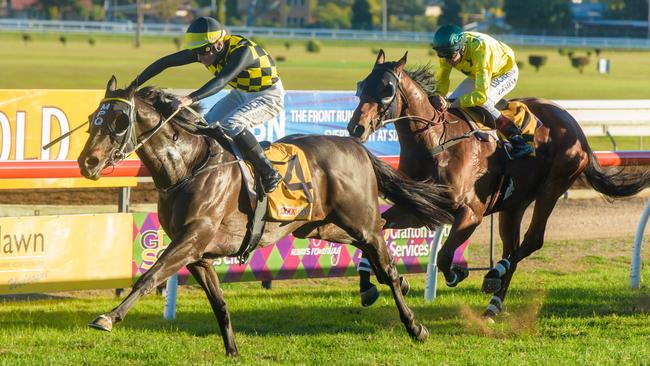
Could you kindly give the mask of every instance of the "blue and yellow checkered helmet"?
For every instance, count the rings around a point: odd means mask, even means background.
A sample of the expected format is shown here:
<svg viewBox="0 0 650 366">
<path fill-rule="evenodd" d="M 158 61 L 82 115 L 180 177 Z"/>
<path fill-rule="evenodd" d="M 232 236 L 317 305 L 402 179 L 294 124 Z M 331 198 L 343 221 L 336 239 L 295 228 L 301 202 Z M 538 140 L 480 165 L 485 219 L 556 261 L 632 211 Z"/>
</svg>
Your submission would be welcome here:
<svg viewBox="0 0 650 366">
<path fill-rule="evenodd" d="M 226 31 L 217 20 L 210 17 L 199 17 L 190 24 L 185 34 L 185 40 L 186 48 L 192 50 L 196 50 L 202 47 L 207 47 L 221 39 L 226 35 Z"/>
</svg>

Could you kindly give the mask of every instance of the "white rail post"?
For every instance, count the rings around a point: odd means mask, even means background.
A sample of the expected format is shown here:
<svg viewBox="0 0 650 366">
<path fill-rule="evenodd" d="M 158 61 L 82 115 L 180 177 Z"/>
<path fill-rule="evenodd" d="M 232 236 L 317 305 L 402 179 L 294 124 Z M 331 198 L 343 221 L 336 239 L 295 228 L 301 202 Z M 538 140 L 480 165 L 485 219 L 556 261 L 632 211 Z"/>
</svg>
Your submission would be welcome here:
<svg viewBox="0 0 650 366">
<path fill-rule="evenodd" d="M 174 320 L 176 312 L 177 293 L 178 281 L 178 273 L 176 273 L 167 280 L 166 287 L 166 295 L 164 311 L 164 320 Z"/>
<path fill-rule="evenodd" d="M 436 297 L 437 279 L 437 257 L 438 249 L 442 240 L 443 233 L 445 229 L 444 226 L 440 226 L 435 232 L 434 238 L 431 244 L 429 262 L 427 266 L 426 279 L 426 283 L 425 287 L 424 296 L 425 300 L 429 301 L 433 301 Z"/>
<path fill-rule="evenodd" d="M 630 288 L 635 289 L 639 289 L 640 285 L 641 257 L 641 248 L 643 240 L 643 236 L 648 220 L 650 216 L 650 198 L 640 218 L 639 224 L 637 228 L 631 260 L 630 273 Z"/>
</svg>

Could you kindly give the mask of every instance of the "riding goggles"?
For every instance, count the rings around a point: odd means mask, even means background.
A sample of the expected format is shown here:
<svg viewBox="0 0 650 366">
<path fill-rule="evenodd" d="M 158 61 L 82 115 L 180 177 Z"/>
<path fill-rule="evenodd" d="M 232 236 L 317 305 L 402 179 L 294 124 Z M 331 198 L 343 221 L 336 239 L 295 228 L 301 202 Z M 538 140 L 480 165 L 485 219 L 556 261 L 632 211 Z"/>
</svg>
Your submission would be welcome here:
<svg viewBox="0 0 650 366">
<path fill-rule="evenodd" d="M 193 49 L 192 50 L 193 53 L 198 56 L 204 56 L 210 54 L 214 52 L 214 48 L 212 44 L 206 44 L 206 45 Z"/>
</svg>

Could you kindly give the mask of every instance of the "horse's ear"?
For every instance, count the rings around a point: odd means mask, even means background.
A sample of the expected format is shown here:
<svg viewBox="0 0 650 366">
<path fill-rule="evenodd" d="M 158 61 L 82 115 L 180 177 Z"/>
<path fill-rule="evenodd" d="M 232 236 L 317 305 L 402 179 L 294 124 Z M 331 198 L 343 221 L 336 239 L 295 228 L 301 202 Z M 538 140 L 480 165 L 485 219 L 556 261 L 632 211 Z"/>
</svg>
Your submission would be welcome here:
<svg viewBox="0 0 650 366">
<path fill-rule="evenodd" d="M 383 50 L 384 49 L 380 49 L 379 53 L 376 60 L 375 65 L 382 64 L 385 62 L 385 54 Z"/>
<path fill-rule="evenodd" d="M 406 51 L 403 57 L 399 60 L 397 65 L 395 69 L 397 72 L 401 72 L 403 69 L 407 61 L 407 59 L 408 51 Z"/>
<path fill-rule="evenodd" d="M 106 91 L 106 95 L 107 97 L 109 93 L 115 91 L 117 86 L 117 81 L 115 76 L 113 75 L 112 75 L 107 84 Z"/>
</svg>

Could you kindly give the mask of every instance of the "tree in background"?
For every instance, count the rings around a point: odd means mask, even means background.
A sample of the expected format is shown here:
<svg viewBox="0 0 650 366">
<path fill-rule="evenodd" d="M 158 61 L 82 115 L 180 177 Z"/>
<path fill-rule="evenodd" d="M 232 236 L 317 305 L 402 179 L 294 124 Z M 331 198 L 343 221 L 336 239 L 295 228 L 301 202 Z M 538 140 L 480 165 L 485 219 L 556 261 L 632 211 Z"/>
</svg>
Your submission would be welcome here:
<svg viewBox="0 0 650 366">
<path fill-rule="evenodd" d="M 156 5 L 156 15 L 160 20 L 167 21 L 175 17 L 176 11 L 181 4 L 182 6 L 182 0 L 158 0 L 158 3 Z"/>
<path fill-rule="evenodd" d="M 238 0 L 226 0 L 226 25 L 244 25 L 244 16 L 238 12 Z"/>
<path fill-rule="evenodd" d="M 316 27 L 340 29 L 347 29 L 351 28 L 351 6 L 341 6 L 334 2 L 327 2 L 326 4 L 318 6 L 315 13 L 316 22 L 315 25 Z"/>
<path fill-rule="evenodd" d="M 226 24 L 226 0 L 219 0 L 218 3 L 217 16 L 217 20 L 222 24 Z"/>
<path fill-rule="evenodd" d="M 648 0 L 603 0 L 602 2 L 607 4 L 613 18 L 631 20 L 647 20 L 648 16 Z"/>
<path fill-rule="evenodd" d="M 521 31 L 527 31 L 531 30 L 540 31 L 553 31 L 565 29 L 571 26 L 572 16 L 570 10 L 570 3 L 566 0 L 547 0 L 543 1 L 533 0 L 504 0 L 504 10 L 506 14 L 506 21 L 515 29 Z"/>
<path fill-rule="evenodd" d="M 417 21 L 414 19 L 418 16 L 423 16 L 425 9 L 423 0 L 404 0 L 400 1 L 387 1 L 388 3 L 389 28 L 392 29 L 415 31 L 420 29 L 416 28 Z M 400 18 L 403 24 L 405 18 L 408 19 L 405 23 L 407 25 L 407 29 L 401 29 L 400 24 Z"/>
<path fill-rule="evenodd" d="M 79 0 L 42 0 L 33 4 L 31 8 L 43 13 L 47 19 L 57 20 L 58 19 L 78 19 L 80 16 L 82 8 L 86 5 Z"/>
<path fill-rule="evenodd" d="M 462 8 L 459 0 L 445 0 L 441 15 L 438 19 L 438 25 L 444 25 L 449 24 L 462 25 L 461 12 Z"/>
<path fill-rule="evenodd" d="M 464 0 L 462 3 L 462 12 L 465 13 L 480 14 L 487 10 L 492 10 L 499 9 L 503 7 L 503 0 Z"/>
<path fill-rule="evenodd" d="M 535 69 L 537 73 L 541 67 L 545 65 L 547 60 L 547 56 L 545 55 L 530 55 L 528 61 L 529 59 L 529 64 L 531 64 Z"/>
<path fill-rule="evenodd" d="M 363 29 L 368 30 L 372 29 L 372 16 L 370 12 L 370 5 L 368 0 L 355 0 L 352 6 L 351 11 L 352 12 L 351 25 L 353 29 Z"/>
</svg>

